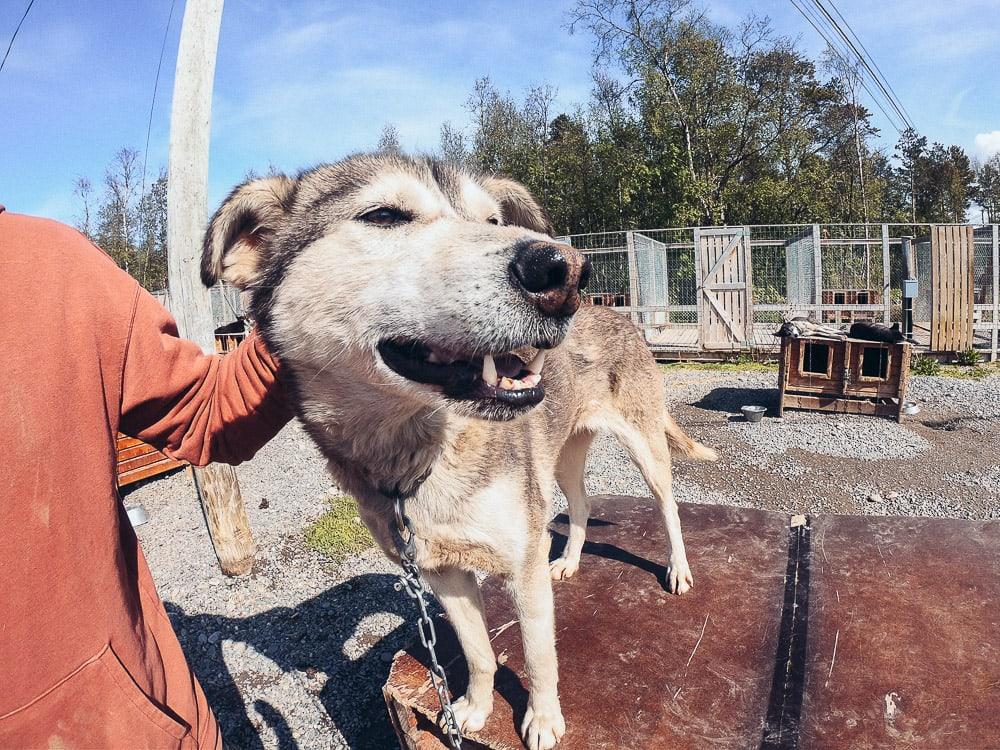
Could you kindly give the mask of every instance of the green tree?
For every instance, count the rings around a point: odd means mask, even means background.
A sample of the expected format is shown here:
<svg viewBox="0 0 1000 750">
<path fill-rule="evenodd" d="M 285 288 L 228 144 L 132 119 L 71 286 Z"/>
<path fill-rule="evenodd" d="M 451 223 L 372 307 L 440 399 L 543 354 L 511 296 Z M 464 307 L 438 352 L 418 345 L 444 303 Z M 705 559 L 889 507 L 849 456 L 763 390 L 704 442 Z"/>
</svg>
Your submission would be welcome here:
<svg viewBox="0 0 1000 750">
<path fill-rule="evenodd" d="M 976 182 L 972 198 L 980 205 L 984 215 L 984 220 L 988 223 L 1000 222 L 1000 152 L 991 158 L 976 165 Z"/>
</svg>

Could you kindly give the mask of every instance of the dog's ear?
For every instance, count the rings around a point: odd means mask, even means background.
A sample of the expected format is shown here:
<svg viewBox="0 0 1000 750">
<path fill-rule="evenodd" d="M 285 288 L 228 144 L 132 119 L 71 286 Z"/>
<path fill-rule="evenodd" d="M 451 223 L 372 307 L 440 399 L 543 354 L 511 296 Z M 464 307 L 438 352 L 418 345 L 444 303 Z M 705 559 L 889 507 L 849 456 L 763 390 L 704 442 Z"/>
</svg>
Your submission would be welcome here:
<svg viewBox="0 0 1000 750">
<path fill-rule="evenodd" d="M 234 189 L 213 216 L 207 229 L 202 249 L 201 277 L 205 286 L 211 286 L 221 278 L 242 289 L 247 287 L 257 278 L 260 258 L 264 243 L 284 218 L 288 209 L 288 203 L 294 189 L 295 181 L 282 175 L 248 181 Z"/>
<path fill-rule="evenodd" d="M 547 214 L 527 189 L 520 183 L 507 178 L 497 177 L 484 177 L 482 181 L 483 188 L 499 202 L 505 224 L 523 227 L 550 236 L 554 233 L 554 228 Z"/>
</svg>

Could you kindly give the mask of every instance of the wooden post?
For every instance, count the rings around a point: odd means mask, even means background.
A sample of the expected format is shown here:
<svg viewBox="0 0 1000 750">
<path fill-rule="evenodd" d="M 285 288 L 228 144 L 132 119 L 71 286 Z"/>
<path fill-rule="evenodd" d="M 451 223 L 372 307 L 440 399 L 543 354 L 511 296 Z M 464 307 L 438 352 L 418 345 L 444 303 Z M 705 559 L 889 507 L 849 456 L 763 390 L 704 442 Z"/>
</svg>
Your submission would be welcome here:
<svg viewBox="0 0 1000 750">
<path fill-rule="evenodd" d="M 626 234 L 626 241 L 627 261 L 629 277 L 629 283 L 630 305 L 633 312 L 631 316 L 633 322 L 637 325 L 641 325 L 644 321 L 636 310 L 640 306 L 639 293 L 638 270 L 636 258 L 633 232 L 629 231 Z M 642 329 L 645 338 L 645 328 Z"/>
<path fill-rule="evenodd" d="M 891 275 L 889 239 L 889 232 L 887 224 L 882 224 L 881 229 L 882 251 L 882 265 L 883 269 L 882 280 L 882 295 L 884 307 L 884 322 L 887 326 L 891 321 Z"/>
<path fill-rule="evenodd" d="M 991 353 L 991 360 L 996 362 L 999 356 L 998 351 L 998 330 L 1000 330 L 1000 225 L 994 224 L 992 228 L 992 299 L 993 303 L 992 320 Z"/>
<path fill-rule="evenodd" d="M 181 335 L 198 343 L 206 353 L 215 353 L 214 332 L 210 293 L 200 282 L 201 244 L 207 222 L 207 191 L 211 101 L 223 0 L 188 0 L 186 4 L 177 59 L 172 107 L 168 167 L 168 274 L 172 313 L 176 317 Z M 195 482 L 207 524 L 222 571 L 227 575 L 240 575 L 252 569 L 255 548 L 235 471 L 231 466 L 213 464 L 207 467 L 194 469 Z"/>
<path fill-rule="evenodd" d="M 814 257 L 814 304 L 818 305 L 822 305 L 822 289 L 823 285 L 822 270 L 821 233 L 819 224 L 812 224 L 812 230 Z M 815 322 L 822 323 L 823 321 L 822 309 L 818 307 L 818 314 Z"/>
</svg>

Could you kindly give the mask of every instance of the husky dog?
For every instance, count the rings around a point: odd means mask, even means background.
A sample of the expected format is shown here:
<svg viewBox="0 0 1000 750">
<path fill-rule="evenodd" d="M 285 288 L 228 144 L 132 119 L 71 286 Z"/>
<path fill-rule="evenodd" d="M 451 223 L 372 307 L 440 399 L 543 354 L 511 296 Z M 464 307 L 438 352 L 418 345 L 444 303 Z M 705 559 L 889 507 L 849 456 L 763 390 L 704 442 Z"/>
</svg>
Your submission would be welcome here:
<svg viewBox="0 0 1000 750">
<path fill-rule="evenodd" d="M 880 323 L 868 322 L 858 322 L 851 325 L 849 335 L 851 338 L 885 343 L 900 343 L 905 341 L 906 339 L 901 330 L 899 323 L 895 323 L 890 327 Z"/>
<path fill-rule="evenodd" d="M 416 560 L 453 624 L 468 662 L 469 688 L 454 706 L 463 732 L 481 730 L 492 709 L 495 666 L 475 570 L 505 576 L 521 625 L 530 696 L 521 731 L 529 748 L 553 748 L 566 730 L 558 695 L 551 579 L 569 578 L 578 570 L 590 508 L 584 485 L 585 456 L 597 431 L 607 431 L 619 438 L 658 501 L 668 531 L 669 589 L 680 595 L 693 584 L 671 488 L 671 450 L 710 461 L 716 453 L 688 438 L 664 409 L 661 377 L 640 333 L 623 315 L 597 307 L 579 307 L 591 267 L 571 246 L 554 242 L 546 215 L 524 187 L 510 180 L 474 175 L 437 161 L 390 155 L 360 155 L 299 174 L 253 180 L 234 189 L 211 220 L 204 243 L 202 277 L 209 286 L 221 277 L 251 293 L 250 309 L 269 347 L 281 358 L 302 422 L 327 459 L 335 481 L 358 500 L 361 517 L 387 556 L 395 560 L 393 498 L 403 496 L 416 535 Z M 571 529 L 565 553 L 550 565 L 548 524 L 556 479 L 568 499 Z"/>
<path fill-rule="evenodd" d="M 772 336 L 782 338 L 799 338 L 806 337 L 845 338 L 846 334 L 842 329 L 832 326 L 815 323 L 806 317 L 793 317 L 785 322 Z"/>
</svg>

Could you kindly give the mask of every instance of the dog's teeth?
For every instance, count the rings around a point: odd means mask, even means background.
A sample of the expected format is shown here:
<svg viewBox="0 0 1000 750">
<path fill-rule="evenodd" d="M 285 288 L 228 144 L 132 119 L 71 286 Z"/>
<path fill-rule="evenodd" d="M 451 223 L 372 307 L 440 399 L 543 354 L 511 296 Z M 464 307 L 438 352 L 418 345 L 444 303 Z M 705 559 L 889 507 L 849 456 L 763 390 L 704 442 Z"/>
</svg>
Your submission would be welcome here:
<svg viewBox="0 0 1000 750">
<path fill-rule="evenodd" d="M 496 387 L 498 383 L 498 375 L 495 363 L 491 354 L 485 354 L 483 361 L 482 377 L 485 382 L 492 387 Z"/>
<path fill-rule="evenodd" d="M 525 367 L 528 371 L 537 375 L 541 374 L 545 358 L 545 349 L 540 349 L 530 363 Z"/>
<path fill-rule="evenodd" d="M 499 380 L 499 384 L 498 387 L 504 390 L 515 390 L 515 381 L 510 378 L 505 376 Z"/>
<path fill-rule="evenodd" d="M 523 383 L 523 387 L 528 388 L 532 388 L 536 386 L 540 383 L 541 379 L 540 375 L 535 373 L 531 373 L 526 376 L 519 381 Z"/>
</svg>

